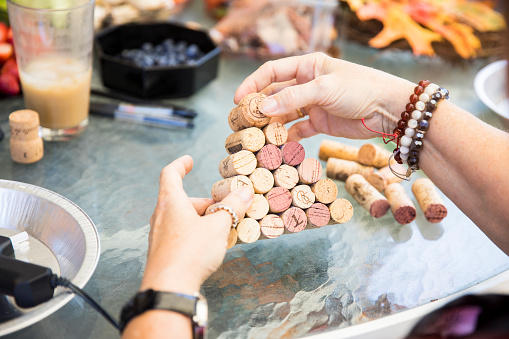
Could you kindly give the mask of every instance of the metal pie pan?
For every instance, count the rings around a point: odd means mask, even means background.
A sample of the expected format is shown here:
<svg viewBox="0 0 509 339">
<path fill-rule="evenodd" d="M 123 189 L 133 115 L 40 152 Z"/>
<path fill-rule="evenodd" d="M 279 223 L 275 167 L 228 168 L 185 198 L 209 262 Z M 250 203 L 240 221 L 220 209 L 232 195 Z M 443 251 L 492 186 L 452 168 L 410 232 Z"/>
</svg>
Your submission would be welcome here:
<svg viewBox="0 0 509 339">
<path fill-rule="evenodd" d="M 92 275 L 97 265 L 100 254 L 100 242 L 96 227 L 86 213 L 70 200 L 49 190 L 36 186 L 18 182 L 5 180 L 0 180 L 0 235 L 8 236 L 24 231 L 29 234 L 29 249 L 22 253 L 16 252 L 16 258 L 51 268 L 53 272 L 69 279 L 77 286 L 84 287 Z M 61 288 L 57 288 L 52 299 L 36 307 L 27 309 L 18 308 L 12 298 L 0 295 L 0 337 L 31 325 L 53 313 L 59 309 L 72 299 L 74 295 Z"/>
</svg>

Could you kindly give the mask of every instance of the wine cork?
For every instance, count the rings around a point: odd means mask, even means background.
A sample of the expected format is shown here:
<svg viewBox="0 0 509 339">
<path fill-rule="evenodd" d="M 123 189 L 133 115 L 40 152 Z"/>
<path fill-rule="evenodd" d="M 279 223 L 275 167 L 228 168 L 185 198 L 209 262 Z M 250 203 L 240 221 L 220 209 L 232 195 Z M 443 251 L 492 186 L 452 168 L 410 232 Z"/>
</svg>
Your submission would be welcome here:
<svg viewBox="0 0 509 339">
<path fill-rule="evenodd" d="M 237 132 L 230 135 L 226 138 L 225 145 L 225 149 L 229 154 L 233 154 L 238 152 L 244 150 L 255 152 L 259 151 L 265 144 L 265 136 L 260 128 L 251 127 Z"/>
<path fill-rule="evenodd" d="M 322 174 L 322 167 L 319 161 L 313 158 L 305 158 L 301 164 L 297 166 L 298 173 L 299 177 L 299 182 L 305 184 L 309 184 L 307 185 L 313 184 L 321 178 Z"/>
<path fill-rule="evenodd" d="M 398 183 L 404 180 L 392 173 L 390 166 L 386 166 L 371 174 L 366 177 L 367 181 L 372 185 L 380 192 L 384 190 L 387 185 L 394 183 Z M 390 165 L 395 172 L 404 174 L 406 172 L 405 168 L 401 165 L 396 163 L 397 164 Z"/>
<path fill-rule="evenodd" d="M 292 166 L 296 166 L 300 164 L 305 158 L 305 152 L 304 148 L 299 142 L 292 141 L 283 145 L 281 148 L 283 163 Z"/>
<path fill-rule="evenodd" d="M 311 186 L 311 189 L 315 196 L 316 201 L 321 203 L 328 204 L 332 203 L 336 198 L 338 193 L 338 189 L 336 184 L 330 179 L 321 179 Z"/>
<path fill-rule="evenodd" d="M 263 195 L 259 194 L 255 194 L 253 200 L 252 204 L 246 212 L 246 216 L 253 219 L 258 220 L 262 219 L 262 218 L 268 214 L 269 210 L 269 204 L 267 200 Z"/>
<path fill-rule="evenodd" d="M 305 212 L 300 208 L 294 206 L 280 214 L 283 221 L 284 226 L 286 231 L 290 233 L 296 233 L 301 231 L 305 229 L 307 225 L 307 217 Z"/>
<path fill-rule="evenodd" d="M 297 186 L 291 190 L 292 200 L 292 205 L 293 205 L 302 209 L 306 209 L 310 207 L 315 201 L 315 195 L 312 191 L 310 187 L 307 185 L 299 185 Z"/>
<path fill-rule="evenodd" d="M 221 180 L 215 183 L 212 188 L 211 193 L 213 199 L 217 202 L 222 200 L 229 194 L 233 191 L 243 186 L 248 186 L 252 188 L 254 187 L 251 181 L 248 177 L 241 175 L 236 176 Z"/>
<path fill-rule="evenodd" d="M 10 145 L 11 157 L 13 161 L 24 164 L 30 164 L 39 161 L 44 155 L 43 141 L 39 134 L 39 116 L 37 112 L 30 110 L 20 110 L 14 112 L 9 115 L 10 136 Z"/>
<path fill-rule="evenodd" d="M 340 224 L 348 222 L 352 218 L 353 214 L 353 206 L 348 200 L 341 198 L 334 200 L 329 206 L 328 205 L 332 221 Z"/>
<path fill-rule="evenodd" d="M 313 226 L 318 227 L 322 227 L 328 224 L 330 219 L 330 213 L 329 208 L 325 205 L 321 203 L 313 203 L 306 211 L 306 215 L 309 223 Z"/>
<path fill-rule="evenodd" d="M 230 127 L 234 132 L 250 127 L 256 127 L 261 128 L 267 125 L 270 121 L 270 117 L 265 116 L 259 109 L 259 104 L 263 101 L 266 96 L 260 93 L 252 93 L 241 99 L 238 106 L 231 111 L 228 117 Z"/>
<path fill-rule="evenodd" d="M 265 144 L 272 144 L 278 146 L 280 146 L 286 143 L 288 136 L 288 131 L 285 126 L 277 122 L 268 124 L 265 128 L 264 126 L 263 132 L 265 136 Z"/>
<path fill-rule="evenodd" d="M 396 221 L 401 224 L 408 224 L 415 220 L 416 216 L 416 209 L 412 201 L 405 191 L 404 187 L 398 183 L 393 183 L 386 186 L 385 191 L 385 195 L 389 202 L 391 210 L 394 216 Z"/>
<path fill-rule="evenodd" d="M 219 205 L 221 205 L 221 203 L 217 203 L 210 205 L 205 211 L 204 215 L 207 215 L 212 213 L 211 211 Z M 243 218 L 244 218 L 245 214 L 243 213 L 239 213 L 239 211 L 235 209 L 237 217 L 239 220 Z M 215 210 L 216 213 L 219 210 Z M 233 223 L 232 221 L 232 225 L 233 227 Z"/>
<path fill-rule="evenodd" d="M 258 163 L 258 167 L 262 167 L 270 170 L 274 170 L 281 166 L 282 162 L 282 155 L 281 151 L 277 146 L 269 144 L 262 147 L 256 156 Z"/>
<path fill-rule="evenodd" d="M 287 165 L 282 165 L 273 172 L 275 186 L 283 187 L 289 190 L 296 186 L 299 180 L 299 175 L 297 169 L 291 166 Z"/>
<path fill-rule="evenodd" d="M 434 184 L 427 178 L 420 178 L 413 183 L 412 187 L 412 191 L 416 198 L 420 207 L 424 214 L 428 222 L 433 223 L 438 223 L 442 221 L 447 215 L 447 209 L 444 204 Z"/>
<path fill-rule="evenodd" d="M 256 168 L 253 172 L 248 178 L 252 181 L 255 193 L 263 194 L 268 192 L 273 187 L 275 182 L 273 174 L 265 168 Z"/>
<path fill-rule="evenodd" d="M 330 158 L 334 158 L 353 161 L 357 161 L 359 149 L 358 147 L 348 145 L 340 143 L 335 141 L 329 140 L 323 140 L 320 145 L 319 154 L 319 159 L 326 161 Z"/>
<path fill-rule="evenodd" d="M 231 228 L 227 240 L 227 249 L 229 249 L 233 247 L 237 242 L 238 238 L 237 230 L 235 228 Z"/>
<path fill-rule="evenodd" d="M 249 151 L 243 150 L 234 154 L 230 155 L 222 160 L 219 165 L 219 171 L 220 175 L 224 178 L 228 178 L 237 175 L 248 175 L 252 173 L 256 169 L 257 165 L 257 161 L 255 155 Z"/>
<path fill-rule="evenodd" d="M 254 219 L 250 218 L 243 218 L 239 223 L 236 228 L 237 232 L 238 242 L 243 243 L 252 243 L 258 240 L 261 234 L 261 230 L 259 222 Z"/>
<path fill-rule="evenodd" d="M 292 197 L 290 192 L 288 189 L 281 187 L 274 187 L 264 196 L 267 200 L 269 205 L 269 211 L 272 213 L 279 213 L 284 211 L 290 207 L 292 202 Z"/>
<path fill-rule="evenodd" d="M 276 238 L 284 233 L 284 224 L 282 218 L 277 215 L 273 214 L 269 214 L 261 219 L 259 223 L 260 224 L 261 234 L 266 238 Z"/>
<path fill-rule="evenodd" d="M 388 166 L 388 162 L 390 157 L 392 153 L 389 151 L 377 145 L 373 144 L 365 144 L 359 149 L 358 154 L 358 159 L 357 161 L 361 164 L 378 168 L 382 168 L 383 167 Z"/>
<path fill-rule="evenodd" d="M 360 174 L 366 177 L 375 172 L 373 167 L 364 166 L 352 161 L 332 158 L 329 158 L 327 162 L 326 169 L 326 175 L 330 178 L 335 180 L 346 181 L 349 176 L 355 174 Z"/>
<path fill-rule="evenodd" d="M 353 174 L 346 179 L 345 187 L 348 193 L 352 195 L 353 198 L 375 218 L 380 218 L 386 214 L 390 206 L 388 200 L 361 175 L 359 174 Z"/>
</svg>

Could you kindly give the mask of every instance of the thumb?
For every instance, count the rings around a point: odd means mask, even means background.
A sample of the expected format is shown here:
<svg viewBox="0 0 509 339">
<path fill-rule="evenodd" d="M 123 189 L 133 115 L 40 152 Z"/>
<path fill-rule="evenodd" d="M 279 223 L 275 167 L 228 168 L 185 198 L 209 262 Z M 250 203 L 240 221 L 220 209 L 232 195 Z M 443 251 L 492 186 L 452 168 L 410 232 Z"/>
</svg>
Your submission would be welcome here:
<svg viewBox="0 0 509 339">
<path fill-rule="evenodd" d="M 239 220 L 243 218 L 247 210 L 251 205 L 254 195 L 254 191 L 252 187 L 248 186 L 243 186 L 232 192 L 221 201 L 220 204 L 224 204 L 234 209 L 236 213 Z M 231 221 L 231 216 L 228 212 L 223 210 L 220 210 L 209 216 L 212 217 L 219 217 L 223 219 L 226 217 Z"/>
</svg>

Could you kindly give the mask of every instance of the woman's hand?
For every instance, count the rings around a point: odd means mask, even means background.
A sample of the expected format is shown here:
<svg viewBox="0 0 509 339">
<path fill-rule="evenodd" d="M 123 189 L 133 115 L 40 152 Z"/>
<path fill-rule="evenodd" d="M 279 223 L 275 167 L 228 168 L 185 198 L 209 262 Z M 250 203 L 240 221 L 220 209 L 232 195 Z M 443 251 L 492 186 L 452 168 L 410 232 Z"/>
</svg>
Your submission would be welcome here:
<svg viewBox="0 0 509 339">
<path fill-rule="evenodd" d="M 186 293 L 198 292 L 201 285 L 221 264 L 226 252 L 227 239 L 232 223 L 231 215 L 225 211 L 219 211 L 206 216 L 201 216 L 214 201 L 210 199 L 200 198 L 189 198 L 183 188 L 182 180 L 186 174 L 190 172 L 193 166 L 193 159 L 189 156 L 183 156 L 165 167 L 161 172 L 158 202 L 150 221 L 151 227 L 149 238 L 149 246 L 147 264 L 140 290 L 149 289 Z M 253 197 L 253 189 L 246 187 L 234 191 L 222 201 L 232 207 L 239 213 L 244 213 L 251 204 Z"/>
<path fill-rule="evenodd" d="M 359 119 L 365 118 L 366 125 L 375 130 L 391 133 L 404 110 L 415 85 L 408 81 L 377 70 L 329 57 L 321 53 L 313 53 L 308 55 L 293 57 L 267 62 L 245 80 L 237 90 L 234 101 L 238 103 L 243 96 L 255 92 L 260 92 L 270 96 L 261 103 L 261 112 L 282 123 L 290 122 L 299 119 L 297 109 L 303 110 L 310 118 L 295 124 L 289 129 L 289 140 L 297 141 L 321 133 L 336 136 L 359 139 L 365 139 L 379 136 L 364 127 Z"/>
</svg>

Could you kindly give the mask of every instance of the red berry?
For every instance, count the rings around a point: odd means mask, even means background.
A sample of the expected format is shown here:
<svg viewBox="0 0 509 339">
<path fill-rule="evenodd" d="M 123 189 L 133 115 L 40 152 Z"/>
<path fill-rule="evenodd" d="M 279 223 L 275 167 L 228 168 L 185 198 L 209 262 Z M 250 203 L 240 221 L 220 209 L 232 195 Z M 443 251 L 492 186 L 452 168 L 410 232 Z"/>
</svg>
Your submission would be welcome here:
<svg viewBox="0 0 509 339">
<path fill-rule="evenodd" d="M 19 74 L 17 64 L 15 59 L 14 58 L 10 58 L 5 62 L 0 71 L 0 74 L 7 73 L 8 73 L 12 75 L 19 81 Z"/>
<path fill-rule="evenodd" d="M 0 43 L 7 42 L 8 34 L 9 29 L 5 23 L 1 22 L 0 23 Z"/>
<path fill-rule="evenodd" d="M 8 73 L 2 73 L 4 74 L 0 74 L 0 93 L 3 94 L 11 96 L 16 95 L 20 93 L 20 87 L 19 83 L 15 77 L 12 74 Z"/>
<path fill-rule="evenodd" d="M 1 42 L 0 45 L 0 64 L 2 64 L 13 55 L 13 48 L 11 44 L 5 42 Z"/>
</svg>

